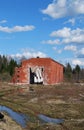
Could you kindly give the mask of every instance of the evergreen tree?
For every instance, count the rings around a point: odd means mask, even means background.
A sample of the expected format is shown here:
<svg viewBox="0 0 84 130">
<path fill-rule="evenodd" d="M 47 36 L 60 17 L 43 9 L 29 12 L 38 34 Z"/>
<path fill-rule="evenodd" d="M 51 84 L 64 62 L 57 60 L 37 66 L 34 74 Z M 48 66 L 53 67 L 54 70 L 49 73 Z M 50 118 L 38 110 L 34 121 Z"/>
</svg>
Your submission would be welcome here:
<svg viewBox="0 0 84 130">
<path fill-rule="evenodd" d="M 11 79 L 9 78 L 13 75 L 16 65 L 17 67 L 17 62 L 13 59 L 9 60 L 6 56 L 3 55 L 2 57 L 0 54 L 0 80 L 3 81 L 8 81 L 8 79 Z M 7 77 L 7 75 L 8 75 L 8 76 Z"/>
<path fill-rule="evenodd" d="M 0 54 L 0 71 L 1 73 L 2 62 L 2 58 Z"/>
<path fill-rule="evenodd" d="M 10 75 L 12 76 L 14 73 L 15 67 L 17 66 L 17 62 L 12 59 L 11 59 L 8 66 L 8 70 Z"/>
<path fill-rule="evenodd" d="M 72 78 L 72 68 L 70 64 L 71 63 L 67 63 L 65 68 L 64 69 L 65 78 L 69 80 Z"/>
<path fill-rule="evenodd" d="M 81 70 L 79 65 L 76 65 L 75 70 L 75 72 L 77 76 L 77 82 L 79 82 L 79 80 L 80 76 L 79 78 L 80 70 Z"/>
</svg>

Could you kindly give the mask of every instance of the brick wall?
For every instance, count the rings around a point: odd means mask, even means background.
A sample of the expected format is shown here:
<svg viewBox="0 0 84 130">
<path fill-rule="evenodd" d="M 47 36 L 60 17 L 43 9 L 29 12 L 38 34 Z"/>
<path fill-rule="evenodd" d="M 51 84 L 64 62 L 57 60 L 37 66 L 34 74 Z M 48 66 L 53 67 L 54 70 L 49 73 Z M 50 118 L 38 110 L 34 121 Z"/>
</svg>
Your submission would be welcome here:
<svg viewBox="0 0 84 130">
<path fill-rule="evenodd" d="M 26 83 L 30 84 L 30 68 L 33 69 L 31 68 L 35 69 L 35 67 L 40 68 L 42 68 L 43 84 L 55 84 L 63 81 L 63 65 L 62 65 L 59 63 L 55 61 L 50 58 L 31 58 L 31 59 L 23 61 L 22 64 L 23 65 L 19 68 L 16 68 L 15 71 L 15 73 L 12 79 L 12 82 L 19 83 Z"/>
</svg>

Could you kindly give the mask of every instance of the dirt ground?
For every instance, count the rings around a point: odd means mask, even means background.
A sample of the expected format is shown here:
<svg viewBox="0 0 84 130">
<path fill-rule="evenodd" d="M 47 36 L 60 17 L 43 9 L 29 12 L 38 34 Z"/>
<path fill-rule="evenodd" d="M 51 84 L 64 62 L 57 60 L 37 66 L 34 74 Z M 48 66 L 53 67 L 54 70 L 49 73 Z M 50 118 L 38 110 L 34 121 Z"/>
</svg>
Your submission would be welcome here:
<svg viewBox="0 0 84 130">
<path fill-rule="evenodd" d="M 17 85 L 4 83 L 0 83 L 0 105 L 4 105 L 9 107 L 13 109 L 14 111 L 21 112 L 27 115 L 30 115 L 31 119 L 28 123 L 25 129 L 28 130 L 84 130 L 84 84 L 82 83 L 64 83 L 50 86 L 36 85 L 30 85 L 32 86 L 26 85 Z M 51 124 L 47 124 L 49 123 L 42 125 L 38 124 L 38 120 L 37 118 L 38 114 L 44 114 L 50 117 L 64 119 L 64 123 L 59 125 Z M 6 125 L 3 121 L 0 125 L 0 129 L 5 129 L 5 127 L 1 128 L 1 124 L 5 124 L 2 126 L 4 126 L 8 125 L 8 128 L 10 128 L 5 130 L 9 130 L 14 126 L 12 125 L 15 125 L 15 126 L 14 130 L 18 130 L 23 129 L 13 121 L 11 120 L 12 119 L 6 116 L 7 120 L 7 124 Z M 9 118 L 9 120 L 7 119 Z M 13 122 L 11 123 L 9 122 Z M 8 124 L 12 124 L 10 125 Z M 13 128 L 11 129 L 13 130 Z"/>
</svg>

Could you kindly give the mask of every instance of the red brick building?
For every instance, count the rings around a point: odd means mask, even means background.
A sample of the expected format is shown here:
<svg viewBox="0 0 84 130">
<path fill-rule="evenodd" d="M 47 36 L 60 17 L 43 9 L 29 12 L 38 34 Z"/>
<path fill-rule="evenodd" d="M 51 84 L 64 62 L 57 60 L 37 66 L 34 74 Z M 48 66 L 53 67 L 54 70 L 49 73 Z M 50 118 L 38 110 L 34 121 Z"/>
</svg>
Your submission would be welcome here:
<svg viewBox="0 0 84 130">
<path fill-rule="evenodd" d="M 63 80 L 63 65 L 57 62 L 50 58 L 33 58 L 26 60 L 22 61 L 21 67 L 17 68 L 15 68 L 15 72 L 13 78 L 12 77 L 12 82 L 17 83 L 33 84 L 38 84 L 51 85 L 62 82 Z"/>
</svg>

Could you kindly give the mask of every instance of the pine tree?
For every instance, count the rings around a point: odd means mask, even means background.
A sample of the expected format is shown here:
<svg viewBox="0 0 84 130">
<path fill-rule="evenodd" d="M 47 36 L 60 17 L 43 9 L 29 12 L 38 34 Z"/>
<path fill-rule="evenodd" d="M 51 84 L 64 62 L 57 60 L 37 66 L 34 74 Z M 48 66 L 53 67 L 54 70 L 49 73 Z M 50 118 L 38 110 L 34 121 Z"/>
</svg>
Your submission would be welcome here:
<svg viewBox="0 0 84 130">
<path fill-rule="evenodd" d="M 79 80 L 80 76 L 79 78 L 80 70 L 81 70 L 79 65 L 76 65 L 75 70 L 75 71 L 77 78 L 77 82 L 79 82 Z"/>
<path fill-rule="evenodd" d="M 8 66 L 8 70 L 10 75 L 12 76 L 14 72 L 16 65 L 17 67 L 17 62 L 12 59 L 11 59 Z"/>
<path fill-rule="evenodd" d="M 71 80 L 72 76 L 72 68 L 70 64 L 71 63 L 67 63 L 65 68 L 64 69 L 65 78 L 69 80 Z"/>
</svg>

